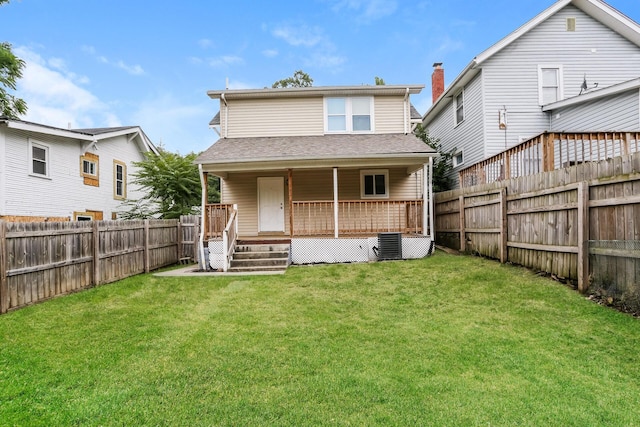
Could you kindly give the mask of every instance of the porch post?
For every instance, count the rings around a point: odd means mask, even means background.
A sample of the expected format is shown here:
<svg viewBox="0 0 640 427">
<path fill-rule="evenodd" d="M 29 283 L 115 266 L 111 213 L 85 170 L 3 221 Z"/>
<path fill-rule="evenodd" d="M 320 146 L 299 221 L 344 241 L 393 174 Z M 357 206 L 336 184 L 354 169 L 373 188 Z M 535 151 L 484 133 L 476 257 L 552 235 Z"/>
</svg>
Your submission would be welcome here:
<svg viewBox="0 0 640 427">
<path fill-rule="evenodd" d="M 429 204 L 427 210 L 429 217 L 429 235 L 431 239 L 435 242 L 435 229 L 434 225 L 435 217 L 434 219 L 433 184 L 433 157 L 429 157 L 429 162 L 428 188 L 429 200 Z M 426 236 L 426 230 L 425 233 Z"/>
<path fill-rule="evenodd" d="M 427 170 L 428 166 L 427 164 L 423 164 L 422 176 L 423 178 L 423 208 L 422 217 L 423 221 L 422 222 L 423 236 L 427 236 L 427 229 L 428 221 L 427 223 L 428 206 L 427 204 L 430 199 L 428 196 L 429 182 L 429 171 Z"/>
<path fill-rule="evenodd" d="M 338 215 L 339 211 L 338 204 L 338 180 L 337 167 L 333 167 L 333 182 L 334 204 L 334 238 L 338 239 Z"/>
<path fill-rule="evenodd" d="M 293 201 L 293 176 L 292 169 L 288 169 L 288 181 L 289 215 L 290 237 L 294 237 L 294 224 Z"/>
<path fill-rule="evenodd" d="M 200 233 L 198 241 L 199 261 L 200 269 L 207 270 L 207 266 L 208 260 L 205 260 L 205 252 L 204 247 L 205 235 L 208 225 L 208 214 L 206 206 L 208 200 L 207 193 L 208 174 L 203 171 L 202 164 L 198 165 L 201 184 L 201 216 Z"/>
</svg>

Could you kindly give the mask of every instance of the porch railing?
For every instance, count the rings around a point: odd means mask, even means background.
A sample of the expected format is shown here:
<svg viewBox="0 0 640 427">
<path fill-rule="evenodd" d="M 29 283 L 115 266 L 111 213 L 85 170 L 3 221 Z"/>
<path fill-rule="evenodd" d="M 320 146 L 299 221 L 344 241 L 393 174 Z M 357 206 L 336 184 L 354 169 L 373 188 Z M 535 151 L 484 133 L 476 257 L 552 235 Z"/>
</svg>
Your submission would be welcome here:
<svg viewBox="0 0 640 427">
<path fill-rule="evenodd" d="M 358 235 L 392 231 L 410 234 L 423 234 L 423 200 L 391 200 L 369 201 L 355 200 L 355 201 L 338 201 L 338 235 Z M 334 201 L 294 201 L 292 208 L 293 236 L 335 235 L 335 228 Z"/>
<path fill-rule="evenodd" d="M 640 151 L 640 132 L 591 132 L 583 133 L 545 132 L 520 144 L 486 159 L 460 171 L 459 176 L 461 187 L 465 187 L 482 184 L 550 171 L 578 164 L 597 161 L 618 156 L 631 154 Z"/>
<path fill-rule="evenodd" d="M 223 271 L 227 271 L 230 266 L 232 257 L 235 250 L 236 243 L 238 230 L 237 213 L 237 209 L 234 207 L 230 217 L 222 234 L 223 243 L 223 247 L 225 251 L 225 258 L 223 267 Z"/>
<path fill-rule="evenodd" d="M 205 206 L 204 224 L 205 236 L 206 240 L 221 238 L 234 210 L 234 204 L 209 204 Z"/>
</svg>

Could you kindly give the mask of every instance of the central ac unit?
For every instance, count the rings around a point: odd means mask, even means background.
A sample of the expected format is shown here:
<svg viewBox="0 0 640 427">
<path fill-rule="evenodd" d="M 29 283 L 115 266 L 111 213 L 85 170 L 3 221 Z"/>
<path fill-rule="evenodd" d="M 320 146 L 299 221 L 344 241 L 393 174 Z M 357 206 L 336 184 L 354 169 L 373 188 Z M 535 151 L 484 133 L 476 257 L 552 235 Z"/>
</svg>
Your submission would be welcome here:
<svg viewBox="0 0 640 427">
<path fill-rule="evenodd" d="M 402 259 L 402 234 L 393 232 L 388 232 L 384 233 L 378 233 L 378 251 L 377 255 L 379 260 L 391 260 Z"/>
</svg>

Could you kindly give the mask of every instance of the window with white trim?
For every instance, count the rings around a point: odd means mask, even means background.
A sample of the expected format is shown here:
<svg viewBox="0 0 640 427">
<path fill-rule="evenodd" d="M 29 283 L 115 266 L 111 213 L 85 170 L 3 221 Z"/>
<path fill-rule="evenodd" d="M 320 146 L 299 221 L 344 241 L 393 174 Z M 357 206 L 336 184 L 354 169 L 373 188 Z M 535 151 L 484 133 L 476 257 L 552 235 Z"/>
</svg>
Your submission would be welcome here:
<svg viewBox="0 0 640 427">
<path fill-rule="evenodd" d="M 361 198 L 365 199 L 370 198 L 389 198 L 389 175 L 388 170 L 384 169 L 380 170 L 363 170 L 360 172 Z"/>
<path fill-rule="evenodd" d="M 464 90 L 459 93 L 459 94 L 455 96 L 454 100 L 455 118 L 455 124 L 456 126 L 460 124 L 464 119 Z"/>
<path fill-rule="evenodd" d="M 559 66 L 553 65 L 547 66 L 542 64 L 538 69 L 539 99 L 539 104 L 544 105 L 558 101 L 563 98 L 562 91 L 562 68 Z"/>
<path fill-rule="evenodd" d="M 452 162 L 454 167 L 456 167 L 462 165 L 464 162 L 463 152 L 461 151 L 457 151 L 453 156 Z"/>
<path fill-rule="evenodd" d="M 368 133 L 373 131 L 373 97 L 329 97 L 325 99 L 325 131 L 328 133 Z"/>
<path fill-rule="evenodd" d="M 29 145 L 30 167 L 30 174 L 37 176 L 45 177 L 49 177 L 49 146 L 29 140 Z"/>
<path fill-rule="evenodd" d="M 126 198 L 126 164 L 120 161 L 114 160 L 114 199 L 118 199 L 121 200 Z"/>
</svg>

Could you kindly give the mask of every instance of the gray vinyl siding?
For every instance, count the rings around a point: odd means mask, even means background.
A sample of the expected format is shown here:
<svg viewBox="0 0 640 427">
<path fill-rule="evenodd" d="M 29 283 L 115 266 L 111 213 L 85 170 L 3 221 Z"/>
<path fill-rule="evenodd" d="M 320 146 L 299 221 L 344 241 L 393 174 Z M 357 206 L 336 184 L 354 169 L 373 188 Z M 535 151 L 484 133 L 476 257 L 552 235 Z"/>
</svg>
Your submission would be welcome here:
<svg viewBox="0 0 640 427">
<path fill-rule="evenodd" d="M 605 99 L 590 102 L 572 107 L 556 110 L 551 113 L 551 130 L 556 132 L 589 131 L 640 131 L 640 92 L 636 89 L 617 96 L 612 96 Z"/>
<path fill-rule="evenodd" d="M 464 120 L 456 126 L 454 122 L 455 116 L 452 100 L 428 126 L 429 135 L 439 140 L 443 152 L 447 152 L 455 148 L 463 151 L 464 163 L 452 170 L 451 177 L 455 186 L 458 182 L 458 172 L 462 169 L 482 160 L 484 156 L 484 149 L 483 142 L 484 134 L 482 92 L 483 94 L 482 74 L 478 74 L 464 89 Z"/>
<path fill-rule="evenodd" d="M 562 65 L 562 86 L 564 99 L 578 95 L 585 75 L 590 86 L 597 82 L 600 88 L 638 77 L 640 66 L 640 48 L 573 6 L 568 6 L 487 60 L 482 66 L 484 81 L 485 103 L 484 118 L 486 125 L 485 157 L 489 157 L 505 149 L 505 131 L 498 128 L 498 111 L 505 106 L 508 112 L 507 146 L 513 146 L 520 142 L 521 138 L 533 136 L 549 129 L 549 116 L 540 110 L 538 88 L 538 65 Z M 569 16 L 576 19 L 576 32 L 566 32 L 566 20 Z"/>
</svg>

